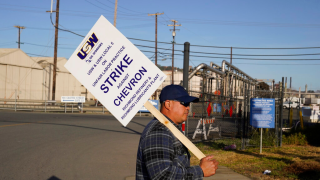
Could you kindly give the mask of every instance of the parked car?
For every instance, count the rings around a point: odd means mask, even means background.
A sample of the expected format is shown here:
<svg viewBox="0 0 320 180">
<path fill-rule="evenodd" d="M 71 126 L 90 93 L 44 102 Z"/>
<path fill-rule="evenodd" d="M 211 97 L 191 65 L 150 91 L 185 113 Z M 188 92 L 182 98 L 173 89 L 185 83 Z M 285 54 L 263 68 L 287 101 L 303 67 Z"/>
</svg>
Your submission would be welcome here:
<svg viewBox="0 0 320 180">
<path fill-rule="evenodd" d="M 289 108 L 290 105 L 290 108 L 295 108 L 299 109 L 300 107 L 300 105 L 299 104 L 295 102 L 293 102 L 289 101 L 291 102 L 287 101 L 283 103 L 283 108 Z"/>
</svg>

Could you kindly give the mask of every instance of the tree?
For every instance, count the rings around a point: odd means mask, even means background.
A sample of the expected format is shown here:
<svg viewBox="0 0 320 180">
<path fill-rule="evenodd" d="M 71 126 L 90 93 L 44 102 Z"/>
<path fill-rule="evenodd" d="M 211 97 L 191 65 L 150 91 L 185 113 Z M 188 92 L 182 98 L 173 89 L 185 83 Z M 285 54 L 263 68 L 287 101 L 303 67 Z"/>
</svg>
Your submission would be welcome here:
<svg viewBox="0 0 320 180">
<path fill-rule="evenodd" d="M 269 90 L 269 85 L 264 82 L 259 82 L 258 87 L 259 90 Z"/>
</svg>

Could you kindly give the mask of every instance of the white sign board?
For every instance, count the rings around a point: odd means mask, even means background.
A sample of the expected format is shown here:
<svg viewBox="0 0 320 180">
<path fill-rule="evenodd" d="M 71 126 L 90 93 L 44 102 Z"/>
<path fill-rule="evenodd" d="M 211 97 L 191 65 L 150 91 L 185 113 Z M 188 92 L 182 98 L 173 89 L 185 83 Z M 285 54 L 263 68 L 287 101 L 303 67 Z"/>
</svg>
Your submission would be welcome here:
<svg viewBox="0 0 320 180">
<path fill-rule="evenodd" d="M 85 101 L 85 96 L 61 96 L 61 102 L 80 102 L 84 103 Z"/>
<path fill-rule="evenodd" d="M 65 66 L 76 78 L 82 84 L 125 126 L 126 126 L 148 99 L 161 84 L 167 76 L 159 69 L 137 48 L 122 34 L 105 18 L 102 15 L 83 40 L 69 59 Z"/>
</svg>

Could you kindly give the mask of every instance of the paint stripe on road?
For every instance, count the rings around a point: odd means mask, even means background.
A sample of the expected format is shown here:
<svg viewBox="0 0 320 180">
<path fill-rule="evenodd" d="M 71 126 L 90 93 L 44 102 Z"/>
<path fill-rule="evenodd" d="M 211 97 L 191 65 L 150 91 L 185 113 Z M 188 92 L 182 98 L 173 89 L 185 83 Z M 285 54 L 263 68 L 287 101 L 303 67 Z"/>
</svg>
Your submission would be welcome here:
<svg viewBox="0 0 320 180">
<path fill-rule="evenodd" d="M 0 126 L 0 128 L 3 127 L 16 126 L 29 124 L 33 124 L 43 122 L 41 121 L 33 123 L 24 123 L 18 124 L 4 125 Z"/>
</svg>

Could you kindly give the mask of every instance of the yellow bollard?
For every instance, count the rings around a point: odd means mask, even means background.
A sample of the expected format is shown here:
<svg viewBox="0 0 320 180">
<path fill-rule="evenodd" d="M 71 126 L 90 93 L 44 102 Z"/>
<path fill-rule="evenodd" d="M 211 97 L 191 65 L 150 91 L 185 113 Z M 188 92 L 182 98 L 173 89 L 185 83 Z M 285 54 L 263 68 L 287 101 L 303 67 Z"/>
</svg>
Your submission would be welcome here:
<svg viewBox="0 0 320 180">
<path fill-rule="evenodd" d="M 301 129 L 304 129 L 303 122 L 302 111 L 300 109 L 299 113 L 300 117 L 300 125 Z"/>
</svg>

